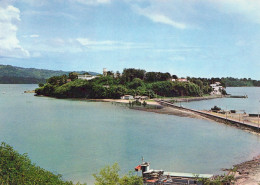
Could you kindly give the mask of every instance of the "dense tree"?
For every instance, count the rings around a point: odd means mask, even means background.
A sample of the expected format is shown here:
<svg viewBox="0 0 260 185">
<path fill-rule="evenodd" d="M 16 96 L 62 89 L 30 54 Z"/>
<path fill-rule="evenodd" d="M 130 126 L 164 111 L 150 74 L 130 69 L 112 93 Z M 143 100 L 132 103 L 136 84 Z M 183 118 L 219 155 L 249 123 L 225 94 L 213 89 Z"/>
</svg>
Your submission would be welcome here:
<svg viewBox="0 0 260 185">
<path fill-rule="evenodd" d="M 111 85 L 118 85 L 119 83 L 119 79 L 112 78 L 114 77 L 112 76 L 101 76 L 103 77 L 99 77 L 92 80 L 92 82 L 97 84 L 108 85 L 108 86 Z"/>
<path fill-rule="evenodd" d="M 172 75 L 173 80 L 174 79 L 178 79 L 178 76 L 176 75 Z"/>
<path fill-rule="evenodd" d="M 43 83 L 39 83 L 38 85 L 39 87 L 43 87 L 45 85 Z"/>
<path fill-rule="evenodd" d="M 118 99 L 122 96 L 128 93 L 129 91 L 126 87 L 121 85 L 116 85 L 118 86 L 113 86 L 109 87 L 109 89 L 107 91 L 107 96 L 106 98 Z"/>
<path fill-rule="evenodd" d="M 241 79 L 229 77 L 223 78 L 193 78 L 187 77 L 188 80 L 197 84 L 197 82 L 195 81 L 199 80 L 203 82 L 203 85 L 204 87 L 210 84 L 212 84 L 216 82 L 220 82 L 223 87 L 233 87 L 250 86 L 260 86 L 260 81 L 254 80 L 253 80 L 250 78 L 241 78 Z"/>
<path fill-rule="evenodd" d="M 167 79 L 172 77 L 169 73 L 151 72 L 147 72 L 146 74 L 144 70 L 136 69 L 125 69 L 122 76 L 115 77 L 111 76 L 100 76 L 96 78 L 89 81 L 77 79 L 68 83 L 65 82 L 67 76 L 55 76 L 48 79 L 45 85 L 36 89 L 36 95 L 42 95 L 51 96 L 59 98 L 112 98 L 117 99 L 126 94 L 137 95 L 143 95 L 148 96 L 152 98 L 158 95 L 161 96 L 171 97 L 178 96 L 200 96 L 204 94 L 209 94 L 213 89 L 208 85 L 213 81 L 221 80 L 221 84 L 225 84 L 222 79 L 217 78 L 213 79 L 201 78 L 193 78 L 187 77 L 189 80 L 189 82 L 173 82 Z"/>
<path fill-rule="evenodd" d="M 134 78 L 138 78 L 143 80 L 145 75 L 145 72 L 147 71 L 140 69 L 128 68 L 130 69 L 124 69 L 122 75 L 121 79 L 121 83 L 131 82 Z"/>
<path fill-rule="evenodd" d="M 173 83 L 169 81 L 163 81 L 161 82 L 155 82 L 151 84 L 151 90 L 153 90 L 157 95 L 171 97 L 176 96 L 176 94 L 177 94 L 173 88 Z"/>
<path fill-rule="evenodd" d="M 228 87 L 233 87 L 248 86 L 260 86 L 260 81 L 254 80 L 253 80 L 250 78 L 246 79 L 246 78 L 241 79 L 229 77 L 225 78 L 222 78 L 221 81 Z"/>
<path fill-rule="evenodd" d="M 77 79 L 78 79 L 78 77 L 79 73 L 74 72 L 70 72 L 68 78 L 69 76 L 69 80 L 70 79 L 73 81 Z M 88 74 L 88 73 L 87 72 L 87 74 Z"/>
<path fill-rule="evenodd" d="M 93 174 L 93 175 L 95 179 L 95 185 L 142 185 L 143 183 L 142 178 L 132 174 L 134 173 L 129 172 L 129 174 L 124 176 L 120 178 L 119 174 L 120 169 L 117 163 L 116 163 L 111 166 L 107 166 L 100 170 L 100 172 L 96 174 Z"/>
<path fill-rule="evenodd" d="M 66 83 L 67 83 L 67 76 L 65 75 L 61 75 L 63 76 L 54 76 L 48 79 L 47 78 L 47 83 L 48 83 L 55 86 L 56 85 L 62 85 Z"/>
<path fill-rule="evenodd" d="M 107 76 L 115 77 L 114 76 L 114 72 L 112 71 L 107 71 Z"/>
<path fill-rule="evenodd" d="M 115 76 L 116 78 L 120 78 L 121 75 L 119 71 L 117 71 Z"/>
<path fill-rule="evenodd" d="M 164 81 L 169 80 L 171 77 L 170 73 L 153 72 L 148 72 L 146 73 L 145 74 L 145 81 L 148 82 Z"/>
<path fill-rule="evenodd" d="M 33 184 L 46 185 L 44 184 L 53 185 L 73 185 L 73 183 L 71 182 L 63 181 L 61 175 L 56 175 L 31 163 L 31 161 L 26 154 L 21 155 L 10 146 L 4 143 L 2 143 L 0 147 L 0 184 L 8 184 L 12 185 L 19 184 Z"/>
<path fill-rule="evenodd" d="M 34 91 L 39 95 L 52 96 L 54 96 L 54 92 L 55 88 L 54 86 L 48 83 L 47 83 L 42 87 L 38 88 Z"/>
<path fill-rule="evenodd" d="M 147 72 L 145 75 L 145 81 L 149 82 L 153 82 L 157 81 L 157 73 L 155 72 Z"/>
<path fill-rule="evenodd" d="M 128 87 L 131 89 L 137 89 L 139 87 L 144 87 L 144 83 L 143 80 L 139 79 L 140 78 L 137 78 L 133 79 L 133 81 L 129 83 L 128 82 Z"/>
</svg>

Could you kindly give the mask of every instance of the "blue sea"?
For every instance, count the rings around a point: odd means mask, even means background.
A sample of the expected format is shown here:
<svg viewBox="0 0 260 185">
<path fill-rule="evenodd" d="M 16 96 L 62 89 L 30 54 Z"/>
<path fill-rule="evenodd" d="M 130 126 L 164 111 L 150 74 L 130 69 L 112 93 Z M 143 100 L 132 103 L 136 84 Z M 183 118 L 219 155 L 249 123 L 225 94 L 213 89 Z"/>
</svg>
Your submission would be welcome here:
<svg viewBox="0 0 260 185">
<path fill-rule="evenodd" d="M 107 103 L 57 99 L 45 97 L 36 97 L 32 94 L 22 92 L 35 89 L 38 85 L 0 85 L 0 140 L 9 144 L 21 153 L 27 153 L 31 160 L 38 165 L 55 173 L 62 174 L 65 180 L 85 182 L 92 185 L 94 181 L 92 174 L 97 172 L 106 165 L 111 165 L 117 162 L 121 168 L 121 173 L 127 173 L 140 163 L 143 155 L 145 161 L 150 161 L 152 169 L 162 169 L 166 171 L 201 173 L 222 173 L 220 168 L 230 168 L 234 164 L 250 159 L 260 153 L 260 137 L 235 128 L 211 121 L 132 110 L 125 107 Z M 207 109 L 215 105 L 222 106 L 231 109 L 242 109 L 254 114 L 259 108 L 260 88 L 227 88 L 228 93 L 242 95 L 247 94 L 249 99 L 219 99 L 195 102 L 191 102 L 184 105 L 194 108 Z"/>
</svg>

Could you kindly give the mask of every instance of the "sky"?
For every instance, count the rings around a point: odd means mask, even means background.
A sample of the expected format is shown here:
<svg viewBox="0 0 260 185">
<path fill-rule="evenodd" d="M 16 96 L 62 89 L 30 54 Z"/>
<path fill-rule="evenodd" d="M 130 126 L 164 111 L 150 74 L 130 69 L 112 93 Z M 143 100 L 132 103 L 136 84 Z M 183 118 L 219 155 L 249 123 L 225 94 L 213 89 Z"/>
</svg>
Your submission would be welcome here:
<svg viewBox="0 0 260 185">
<path fill-rule="evenodd" d="M 77 71 L 90 71 L 102 73 L 103 68 L 114 71 L 121 71 L 125 68 L 135 68 L 150 71 L 170 72 L 180 77 L 225 77 L 250 78 L 260 80 L 260 1 L 254 0 L 0 0 L 0 64 L 56 70 Z"/>
</svg>

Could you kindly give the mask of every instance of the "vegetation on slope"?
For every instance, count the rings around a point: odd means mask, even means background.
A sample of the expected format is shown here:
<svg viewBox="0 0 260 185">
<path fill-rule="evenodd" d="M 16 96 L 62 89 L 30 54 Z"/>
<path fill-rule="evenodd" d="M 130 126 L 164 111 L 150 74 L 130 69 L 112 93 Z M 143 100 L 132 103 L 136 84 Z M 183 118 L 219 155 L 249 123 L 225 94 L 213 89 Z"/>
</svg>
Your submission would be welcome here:
<svg viewBox="0 0 260 185">
<path fill-rule="evenodd" d="M 122 177 L 120 177 L 118 173 L 119 173 L 120 169 L 117 163 L 115 163 L 115 164 L 110 167 L 111 166 L 107 166 L 100 170 L 100 172 L 93 175 L 96 181 L 95 180 L 95 185 L 134 185 L 143 185 L 142 177 L 140 177 L 136 175 L 133 174 L 133 172 L 129 172 L 129 174 L 125 175 Z"/>
<path fill-rule="evenodd" d="M 187 77 L 188 80 L 195 83 L 199 85 L 201 82 L 203 85 L 208 84 L 212 84 L 216 82 L 220 82 L 224 87 L 250 87 L 254 86 L 256 87 L 260 87 L 260 81 L 256 80 L 252 80 L 251 78 L 241 78 L 241 79 L 229 77 L 223 78 L 201 78 Z M 197 82 L 199 83 L 196 83 Z"/>
<path fill-rule="evenodd" d="M 48 79 L 46 84 L 41 84 L 39 88 L 36 89 L 36 94 L 60 98 L 96 98 L 94 99 L 110 98 L 117 99 L 126 94 L 137 95 L 143 95 L 148 96 L 152 98 L 158 96 L 172 97 L 177 96 L 202 96 L 203 94 L 207 94 L 211 92 L 211 89 L 208 85 L 207 88 L 201 87 L 196 84 L 192 82 L 173 82 L 169 80 L 173 77 L 169 73 L 151 72 L 147 73 L 143 70 L 137 69 L 124 69 L 122 75 L 117 75 L 111 74 L 107 76 L 101 76 L 90 81 L 82 80 L 75 78 L 71 78 L 74 74 L 70 72 L 69 76 L 65 75 L 59 76 L 55 76 Z M 67 83 L 67 79 L 72 79 L 72 81 Z"/>
<path fill-rule="evenodd" d="M 46 81 L 46 79 L 43 79 L 31 77 L 24 77 L 8 76 L 3 76 L 1 77 L 0 78 L 0 84 L 34 84 L 45 83 Z"/>
<path fill-rule="evenodd" d="M 26 184 L 49 185 L 73 185 L 73 182 L 67 181 L 62 180 L 62 176 L 54 174 L 32 163 L 28 156 L 25 154 L 20 154 L 16 151 L 10 146 L 3 142 L 0 147 L 0 184 L 12 185 L 19 184 Z M 133 174 L 132 171 L 122 177 L 118 174 L 120 170 L 118 164 L 116 163 L 111 166 L 107 166 L 100 170 L 100 172 L 93 175 L 96 181 L 95 182 L 96 185 L 108 185 L 106 184 L 115 185 L 142 185 L 142 178 Z M 79 182 L 75 185 L 81 185 Z"/>
<path fill-rule="evenodd" d="M 13 84 L 30 83 L 28 84 L 37 83 L 45 83 L 47 78 L 49 78 L 52 76 L 59 76 L 64 74 L 68 75 L 69 73 L 70 72 L 63 71 L 47 70 L 43 69 L 27 68 L 17 67 L 9 65 L 1 65 L 0 63 L 0 82 L 1 84 L 6 83 L 4 84 L 10 83 L 8 84 Z M 93 75 L 95 75 L 98 73 L 91 72 L 87 72 Z M 77 73 L 86 73 L 83 71 L 81 71 Z"/>
<path fill-rule="evenodd" d="M 256 80 L 252 80 L 251 78 L 242 78 L 240 79 L 236 78 L 228 77 L 226 78 L 221 78 L 221 81 L 226 84 L 227 87 L 251 87 L 253 86 L 260 87 L 260 81 Z"/>
<path fill-rule="evenodd" d="M 62 180 L 62 176 L 60 175 L 56 175 L 40 167 L 33 164 L 26 154 L 21 155 L 10 146 L 4 143 L 2 143 L 0 147 L 0 184 L 12 185 L 17 184 L 31 184 L 48 185 L 46 184 L 53 185 L 73 185 L 73 183 L 71 182 L 66 181 Z"/>
</svg>

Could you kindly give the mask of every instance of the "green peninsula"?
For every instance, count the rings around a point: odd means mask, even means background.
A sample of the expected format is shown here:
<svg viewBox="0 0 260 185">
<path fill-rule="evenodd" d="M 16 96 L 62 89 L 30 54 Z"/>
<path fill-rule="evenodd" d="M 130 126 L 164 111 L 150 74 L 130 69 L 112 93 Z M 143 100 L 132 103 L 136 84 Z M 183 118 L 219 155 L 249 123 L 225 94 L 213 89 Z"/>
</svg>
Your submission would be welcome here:
<svg viewBox="0 0 260 185">
<path fill-rule="evenodd" d="M 208 81 L 203 81 L 195 79 L 188 80 L 184 78 L 179 78 L 175 75 L 171 75 L 170 73 L 152 72 L 146 72 L 146 70 L 129 68 L 123 70 L 122 74 L 118 72 L 114 73 L 111 71 L 105 71 L 103 75 L 93 76 L 86 74 L 81 75 L 73 72 L 68 75 L 56 76 L 47 79 L 47 83 L 38 85 L 41 86 L 35 90 L 36 95 L 41 95 L 59 98 L 76 98 L 99 99 L 118 99 L 124 95 L 141 96 L 146 96 L 150 98 L 159 97 L 193 96 L 201 96 L 205 94 L 210 94 L 212 90 Z"/>
</svg>

